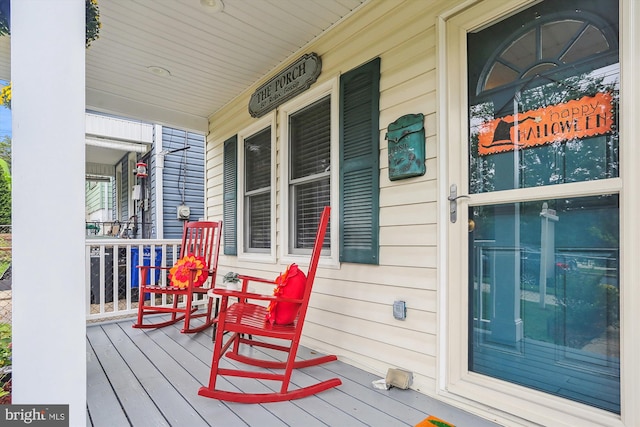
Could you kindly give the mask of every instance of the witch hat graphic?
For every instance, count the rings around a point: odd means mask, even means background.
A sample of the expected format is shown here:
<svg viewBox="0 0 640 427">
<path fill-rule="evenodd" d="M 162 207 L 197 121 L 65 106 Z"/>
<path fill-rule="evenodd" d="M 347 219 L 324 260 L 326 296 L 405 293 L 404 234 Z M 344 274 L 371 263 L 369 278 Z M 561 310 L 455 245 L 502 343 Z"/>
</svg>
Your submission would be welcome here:
<svg viewBox="0 0 640 427">
<path fill-rule="evenodd" d="M 489 144 L 483 144 L 482 146 L 486 148 L 490 148 L 495 146 L 508 145 L 516 145 L 511 135 L 511 129 L 515 126 L 516 122 L 515 120 L 511 122 L 506 121 L 504 118 L 501 118 L 496 125 L 491 143 Z M 542 120 L 541 117 L 527 117 L 519 121 L 516 123 L 521 124 L 529 120 L 533 120 L 539 122 Z"/>
</svg>

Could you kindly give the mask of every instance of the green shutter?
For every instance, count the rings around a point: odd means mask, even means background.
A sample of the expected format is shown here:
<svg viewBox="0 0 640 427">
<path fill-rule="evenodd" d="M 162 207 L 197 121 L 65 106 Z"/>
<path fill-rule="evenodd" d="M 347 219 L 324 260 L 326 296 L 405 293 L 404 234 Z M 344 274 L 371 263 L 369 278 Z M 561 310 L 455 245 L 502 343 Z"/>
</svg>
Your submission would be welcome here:
<svg viewBox="0 0 640 427">
<path fill-rule="evenodd" d="M 237 157 L 237 134 L 224 142 L 223 167 L 223 229 L 224 245 L 223 250 L 225 255 L 237 255 Z"/>
<path fill-rule="evenodd" d="M 341 226 L 340 251 L 340 261 L 345 262 L 375 264 L 379 264 L 379 98 L 380 58 L 376 59 L 343 75 L 340 82 L 340 222 Z"/>
</svg>

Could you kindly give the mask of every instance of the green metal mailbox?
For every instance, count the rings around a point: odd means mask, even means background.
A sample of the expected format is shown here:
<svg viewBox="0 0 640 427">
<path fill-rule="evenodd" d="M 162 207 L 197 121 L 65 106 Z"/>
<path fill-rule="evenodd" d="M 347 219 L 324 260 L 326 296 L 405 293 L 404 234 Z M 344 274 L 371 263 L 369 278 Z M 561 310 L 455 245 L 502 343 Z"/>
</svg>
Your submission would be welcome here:
<svg viewBox="0 0 640 427">
<path fill-rule="evenodd" d="M 420 176 L 426 174 L 425 155 L 425 140 L 424 115 L 420 113 L 404 115 L 388 125 L 388 131 L 385 137 L 388 141 L 389 180 L 397 180 L 415 176 Z"/>
</svg>

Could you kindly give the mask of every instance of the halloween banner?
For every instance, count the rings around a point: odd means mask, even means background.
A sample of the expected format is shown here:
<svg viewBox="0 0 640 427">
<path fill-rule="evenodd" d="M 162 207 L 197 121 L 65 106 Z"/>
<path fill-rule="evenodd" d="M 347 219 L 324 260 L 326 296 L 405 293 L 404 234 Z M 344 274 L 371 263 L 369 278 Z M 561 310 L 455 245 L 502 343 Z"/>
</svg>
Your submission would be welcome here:
<svg viewBox="0 0 640 427">
<path fill-rule="evenodd" d="M 518 113 L 517 118 L 511 115 L 489 121 L 480 125 L 478 154 L 482 156 L 495 153 L 503 152 L 543 145 L 561 141 L 584 138 L 608 133 L 612 131 L 613 119 L 613 112 L 612 97 L 610 93 L 599 93 L 594 96 L 586 96 L 578 100 L 573 100 L 565 103 L 524 112 Z"/>
</svg>

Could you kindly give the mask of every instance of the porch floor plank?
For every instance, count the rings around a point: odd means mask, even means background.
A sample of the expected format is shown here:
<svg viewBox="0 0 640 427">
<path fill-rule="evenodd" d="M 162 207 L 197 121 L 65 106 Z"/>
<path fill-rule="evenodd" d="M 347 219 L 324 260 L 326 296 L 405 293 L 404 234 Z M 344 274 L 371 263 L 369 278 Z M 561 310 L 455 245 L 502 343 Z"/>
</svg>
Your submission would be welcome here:
<svg viewBox="0 0 640 427">
<path fill-rule="evenodd" d="M 117 397 L 88 339 L 87 340 L 87 376 L 90 380 L 87 384 L 87 425 L 93 425 L 97 427 L 110 427 L 124 425 L 129 425 L 124 411 L 121 407 Z"/>
<path fill-rule="evenodd" d="M 116 347 L 109 339 L 103 328 L 93 327 L 87 327 L 87 336 L 112 387 L 118 399 L 121 408 L 127 416 L 130 425 L 140 425 L 169 426 L 153 401 L 121 355 Z M 101 405 L 103 402 L 88 402 L 88 406 Z M 87 383 L 91 384 L 94 380 L 88 376 Z"/>
<path fill-rule="evenodd" d="M 292 387 L 298 387 L 336 376 L 342 379 L 343 385 L 306 398 L 285 402 L 262 404 L 242 404 L 205 398 L 197 395 L 198 387 L 207 384 L 212 353 L 212 329 L 196 334 L 180 334 L 181 325 L 149 330 L 133 329 L 131 318 L 115 322 L 87 325 L 87 425 L 96 427 L 145 426 L 303 426 L 307 427 L 326 426 L 413 426 L 431 414 L 448 421 L 457 426 L 494 427 L 498 425 L 435 400 L 414 390 L 377 390 L 370 385 L 378 377 L 340 361 L 295 371 L 292 377 Z M 277 383 L 246 378 L 223 378 L 218 380 L 221 388 L 246 392 L 266 392 L 276 390 Z M 277 351 L 253 348 L 246 351 L 260 354 L 260 357 L 278 359 L 281 355 Z M 311 357 L 312 350 L 301 347 L 299 353 L 300 358 Z M 223 366 L 239 366 L 239 362 L 223 359 Z"/>
</svg>

